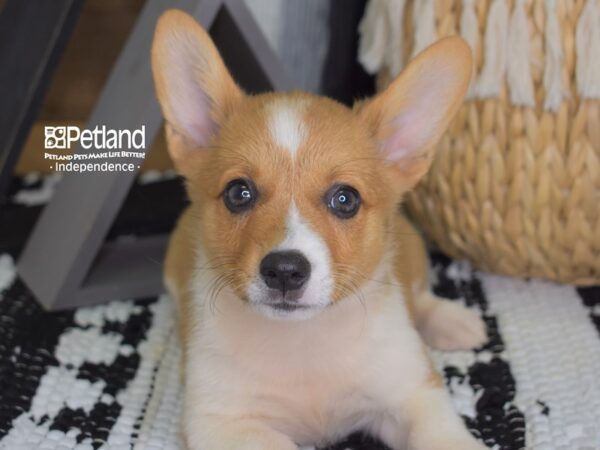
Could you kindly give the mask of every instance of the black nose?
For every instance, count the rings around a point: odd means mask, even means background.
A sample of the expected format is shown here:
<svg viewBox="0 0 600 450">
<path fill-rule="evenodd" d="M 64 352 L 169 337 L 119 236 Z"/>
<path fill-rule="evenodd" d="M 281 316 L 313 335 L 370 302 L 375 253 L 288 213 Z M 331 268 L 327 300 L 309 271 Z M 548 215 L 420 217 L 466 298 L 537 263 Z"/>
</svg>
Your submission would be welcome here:
<svg viewBox="0 0 600 450">
<path fill-rule="evenodd" d="M 264 257 L 260 265 L 260 274 L 269 288 L 280 290 L 284 296 L 286 292 L 299 289 L 303 286 L 310 276 L 311 268 L 309 261 L 300 253 L 296 251 L 282 251 L 280 252 L 274 252 L 270 253 Z"/>
</svg>

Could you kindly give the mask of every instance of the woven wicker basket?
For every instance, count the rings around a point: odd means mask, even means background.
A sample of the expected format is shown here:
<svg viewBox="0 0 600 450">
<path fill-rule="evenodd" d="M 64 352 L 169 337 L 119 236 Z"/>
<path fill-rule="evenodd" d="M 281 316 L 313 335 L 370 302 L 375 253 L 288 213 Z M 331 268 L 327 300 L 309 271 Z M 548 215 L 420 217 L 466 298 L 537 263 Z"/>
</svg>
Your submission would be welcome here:
<svg viewBox="0 0 600 450">
<path fill-rule="evenodd" d="M 600 0 L 372 0 L 361 25 L 360 59 L 367 70 L 379 73 L 380 88 L 401 69 L 403 62 L 438 38 L 450 35 L 462 35 L 474 50 L 476 65 L 468 99 L 439 145 L 437 158 L 429 174 L 407 198 L 408 211 L 424 231 L 443 251 L 456 258 L 466 258 L 482 269 L 509 275 L 544 278 L 583 285 L 600 283 Z"/>
</svg>

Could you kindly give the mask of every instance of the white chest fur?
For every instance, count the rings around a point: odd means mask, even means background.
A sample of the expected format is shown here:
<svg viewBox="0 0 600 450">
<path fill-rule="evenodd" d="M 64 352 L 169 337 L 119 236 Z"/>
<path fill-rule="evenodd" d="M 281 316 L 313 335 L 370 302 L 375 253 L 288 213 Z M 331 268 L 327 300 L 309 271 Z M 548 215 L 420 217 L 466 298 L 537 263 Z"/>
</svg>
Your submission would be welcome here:
<svg viewBox="0 0 600 450">
<path fill-rule="evenodd" d="M 289 321 L 266 318 L 225 290 L 212 306 L 206 303 L 200 284 L 196 297 L 197 324 L 187 344 L 186 402 L 194 402 L 194 413 L 234 416 L 256 417 L 300 443 L 314 443 L 315 438 L 326 441 L 342 436 L 355 429 L 368 427 L 388 403 L 391 408 L 427 377 L 429 369 L 421 342 L 409 319 L 400 288 L 386 281 L 387 275 L 365 284 L 360 296 L 344 299 L 311 319 L 299 321 Z"/>
</svg>

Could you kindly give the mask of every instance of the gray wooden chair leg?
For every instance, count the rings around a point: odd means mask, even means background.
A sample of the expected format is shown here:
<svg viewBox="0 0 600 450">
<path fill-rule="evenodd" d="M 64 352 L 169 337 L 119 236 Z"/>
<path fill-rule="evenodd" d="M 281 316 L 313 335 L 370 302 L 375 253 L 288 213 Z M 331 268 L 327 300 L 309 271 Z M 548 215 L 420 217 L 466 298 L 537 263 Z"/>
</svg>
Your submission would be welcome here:
<svg viewBox="0 0 600 450">
<path fill-rule="evenodd" d="M 18 264 L 19 275 L 46 308 L 58 309 L 122 299 L 154 295 L 163 291 L 161 264 L 164 256 L 166 237 L 161 236 L 141 238 L 135 241 L 104 243 L 105 237 L 136 176 L 136 172 L 85 173 L 67 173 L 59 185 L 54 197 L 45 209 L 35 227 Z M 114 68 L 88 123 L 88 129 L 97 125 L 117 129 L 135 129 L 145 124 L 147 145 L 153 140 L 162 123 L 162 117 L 154 93 L 149 60 L 152 37 L 157 18 L 166 9 L 175 7 L 186 10 L 195 16 L 207 30 L 213 25 L 216 44 L 223 50 L 225 62 L 230 65 L 234 75 L 246 89 L 260 91 L 272 88 L 288 90 L 291 86 L 277 58 L 268 45 L 257 24 L 241 0 L 149 0 L 142 11 L 131 35 Z"/>
</svg>

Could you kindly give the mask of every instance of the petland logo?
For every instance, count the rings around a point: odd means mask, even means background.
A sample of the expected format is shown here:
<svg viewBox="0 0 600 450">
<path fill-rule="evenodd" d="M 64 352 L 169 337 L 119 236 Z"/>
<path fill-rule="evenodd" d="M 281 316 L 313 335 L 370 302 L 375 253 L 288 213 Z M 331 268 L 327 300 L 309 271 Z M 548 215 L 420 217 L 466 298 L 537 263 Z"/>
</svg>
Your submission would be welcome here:
<svg viewBox="0 0 600 450">
<path fill-rule="evenodd" d="M 78 126 L 46 126 L 44 130 L 45 132 L 45 148 L 61 150 L 66 149 L 71 149 L 74 144 L 78 143 L 84 149 L 90 149 L 92 148 L 101 150 L 108 149 L 145 149 L 145 125 L 135 130 L 123 130 L 107 129 L 104 125 L 100 127 L 96 126 L 93 130 L 85 129 L 81 130 Z"/>
</svg>

